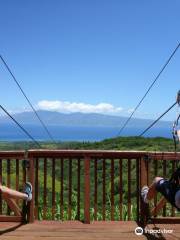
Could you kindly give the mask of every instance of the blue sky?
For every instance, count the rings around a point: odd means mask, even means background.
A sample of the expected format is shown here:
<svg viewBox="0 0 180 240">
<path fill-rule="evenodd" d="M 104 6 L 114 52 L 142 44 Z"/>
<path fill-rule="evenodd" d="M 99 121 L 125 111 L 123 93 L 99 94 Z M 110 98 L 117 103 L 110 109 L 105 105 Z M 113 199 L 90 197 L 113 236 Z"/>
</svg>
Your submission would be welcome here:
<svg viewBox="0 0 180 240">
<path fill-rule="evenodd" d="M 179 21 L 180 2 L 176 0 L 172 1 L 168 0 L 135 1 L 103 0 L 88 0 L 34 1 L 13 1 L 7 0 L 1 2 L 0 15 L 0 27 L 1 31 L 0 44 L 0 52 L 9 65 L 33 104 L 36 108 L 56 110 L 67 112 L 78 111 L 87 112 L 91 111 L 128 116 L 130 111 L 138 102 L 180 40 Z M 174 102 L 176 93 L 180 88 L 180 50 L 179 50 L 138 111 L 134 117 L 154 118 L 161 113 Z M 2 64 L 0 66 L 1 86 L 0 103 L 10 111 L 19 111 L 30 108 Z M 175 119 L 175 111 L 172 111 L 165 119 Z"/>
</svg>

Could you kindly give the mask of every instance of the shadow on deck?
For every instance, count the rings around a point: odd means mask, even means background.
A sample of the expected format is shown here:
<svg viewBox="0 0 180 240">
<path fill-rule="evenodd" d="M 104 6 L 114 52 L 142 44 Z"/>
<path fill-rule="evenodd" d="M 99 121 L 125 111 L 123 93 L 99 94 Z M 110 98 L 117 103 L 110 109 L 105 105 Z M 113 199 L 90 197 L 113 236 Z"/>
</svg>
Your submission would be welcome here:
<svg viewBox="0 0 180 240">
<path fill-rule="evenodd" d="M 24 239 L 29 240 L 35 239 L 58 240 L 56 239 L 65 240 L 71 240 L 69 239 L 78 240 L 90 240 L 99 239 L 97 240 L 106 239 L 104 240 L 113 239 L 129 239 L 127 240 L 136 239 L 180 239 L 180 229 L 178 224 L 172 224 L 174 225 L 166 224 L 147 225 L 145 229 L 152 230 L 172 230 L 172 233 L 156 233 L 158 234 L 149 233 L 139 236 L 135 235 L 135 228 L 139 226 L 134 221 L 130 221 L 126 222 L 122 221 L 115 222 L 109 221 L 96 221 L 89 224 L 84 224 L 78 221 L 69 221 L 65 222 L 53 221 L 36 221 L 31 224 L 21 225 L 18 223 L 0 223 L 0 240 L 20 240 Z"/>
</svg>

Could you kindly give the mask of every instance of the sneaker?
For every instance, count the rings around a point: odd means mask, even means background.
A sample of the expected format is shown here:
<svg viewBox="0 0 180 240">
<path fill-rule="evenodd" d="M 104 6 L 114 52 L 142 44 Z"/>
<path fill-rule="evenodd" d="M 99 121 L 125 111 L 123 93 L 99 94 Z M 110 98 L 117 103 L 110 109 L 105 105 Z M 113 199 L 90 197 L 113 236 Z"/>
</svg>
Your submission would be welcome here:
<svg viewBox="0 0 180 240">
<path fill-rule="evenodd" d="M 25 185 L 23 192 L 26 194 L 27 194 L 28 197 L 26 201 L 31 201 L 32 199 L 32 186 L 30 182 L 26 182 Z"/>
<path fill-rule="evenodd" d="M 141 190 L 141 196 L 142 198 L 145 203 L 148 203 L 147 195 L 149 190 L 149 187 L 148 186 L 144 186 Z"/>
</svg>

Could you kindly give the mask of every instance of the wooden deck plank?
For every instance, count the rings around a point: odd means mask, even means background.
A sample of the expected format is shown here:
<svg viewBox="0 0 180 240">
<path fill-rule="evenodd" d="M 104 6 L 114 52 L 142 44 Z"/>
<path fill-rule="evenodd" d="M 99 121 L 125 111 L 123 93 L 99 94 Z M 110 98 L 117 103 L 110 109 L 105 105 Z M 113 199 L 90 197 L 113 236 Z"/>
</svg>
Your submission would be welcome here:
<svg viewBox="0 0 180 240">
<path fill-rule="evenodd" d="M 81 239 L 79 240 L 94 240 L 94 237 L 83 237 L 79 236 L 69 237 L 61 237 L 57 236 L 59 237 L 46 237 L 46 239 L 55 240 L 65 240 L 70 239 L 77 240 Z M 24 237 L 14 236 L 5 236 L 1 238 L 4 240 L 25 240 L 23 239 L 33 240 L 44 239 L 44 237 L 26 237 L 22 236 Z M 110 239 L 117 240 L 119 239 L 121 239 L 119 240 L 124 239 L 124 240 L 128 238 L 128 240 L 145 239 L 142 237 L 134 237 L 133 235 L 131 236 L 126 236 L 123 235 L 119 236 L 115 238 L 109 237 L 105 238 L 103 237 L 99 238 L 95 238 L 99 240 Z"/>
<path fill-rule="evenodd" d="M 5 240 L 20 240 L 24 239 L 29 240 L 40 240 L 45 238 L 47 240 L 77 240 L 95 240 L 93 239 L 101 240 L 106 239 L 104 240 L 129 239 L 127 240 L 136 239 L 161 239 L 174 240 L 180 239 L 180 229 L 179 224 L 155 224 L 147 225 L 147 229 L 162 229 L 173 230 L 173 234 L 164 234 L 161 238 L 153 237 L 148 234 L 140 236 L 135 235 L 134 230 L 138 226 L 136 222 L 130 221 L 126 222 L 122 221 L 104 221 L 96 221 L 89 224 L 84 224 L 80 222 L 76 221 L 69 221 L 65 222 L 55 221 L 35 221 L 34 223 L 30 224 L 21 225 L 17 223 L 0 222 L 0 239 Z"/>
</svg>

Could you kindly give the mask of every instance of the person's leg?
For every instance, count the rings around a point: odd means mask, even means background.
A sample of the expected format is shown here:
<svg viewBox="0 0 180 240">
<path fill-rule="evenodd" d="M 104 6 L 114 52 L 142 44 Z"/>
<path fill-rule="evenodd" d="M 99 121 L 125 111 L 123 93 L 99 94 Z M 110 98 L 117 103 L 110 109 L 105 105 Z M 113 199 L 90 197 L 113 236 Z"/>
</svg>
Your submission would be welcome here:
<svg viewBox="0 0 180 240">
<path fill-rule="evenodd" d="M 31 183 L 27 182 L 26 181 L 25 186 L 23 192 L 20 192 L 9 188 L 5 186 L 0 185 L 0 192 L 1 192 L 3 197 L 5 198 L 18 199 L 16 200 L 20 199 L 24 200 L 29 201 L 32 199 L 32 187 Z"/>
<path fill-rule="evenodd" d="M 157 193 L 156 188 L 156 184 L 162 179 L 164 178 L 161 177 L 155 177 L 154 181 L 153 182 L 149 188 L 147 195 L 147 199 L 149 200 L 153 199 L 156 195 Z"/>
<path fill-rule="evenodd" d="M 145 186 L 143 187 L 141 191 L 141 196 L 144 202 L 147 203 L 148 203 L 149 200 L 153 199 L 156 195 L 157 193 L 156 188 L 156 184 L 162 179 L 164 178 L 161 177 L 155 177 L 154 181 L 153 182 L 150 186 L 151 187 Z"/>
<path fill-rule="evenodd" d="M 18 192 L 20 191 L 13 190 L 5 186 L 0 185 L 0 190 L 2 194 L 2 196 L 4 196 L 6 198 L 10 197 L 8 198 L 18 199 L 27 200 L 28 196 L 26 193 Z"/>
</svg>

